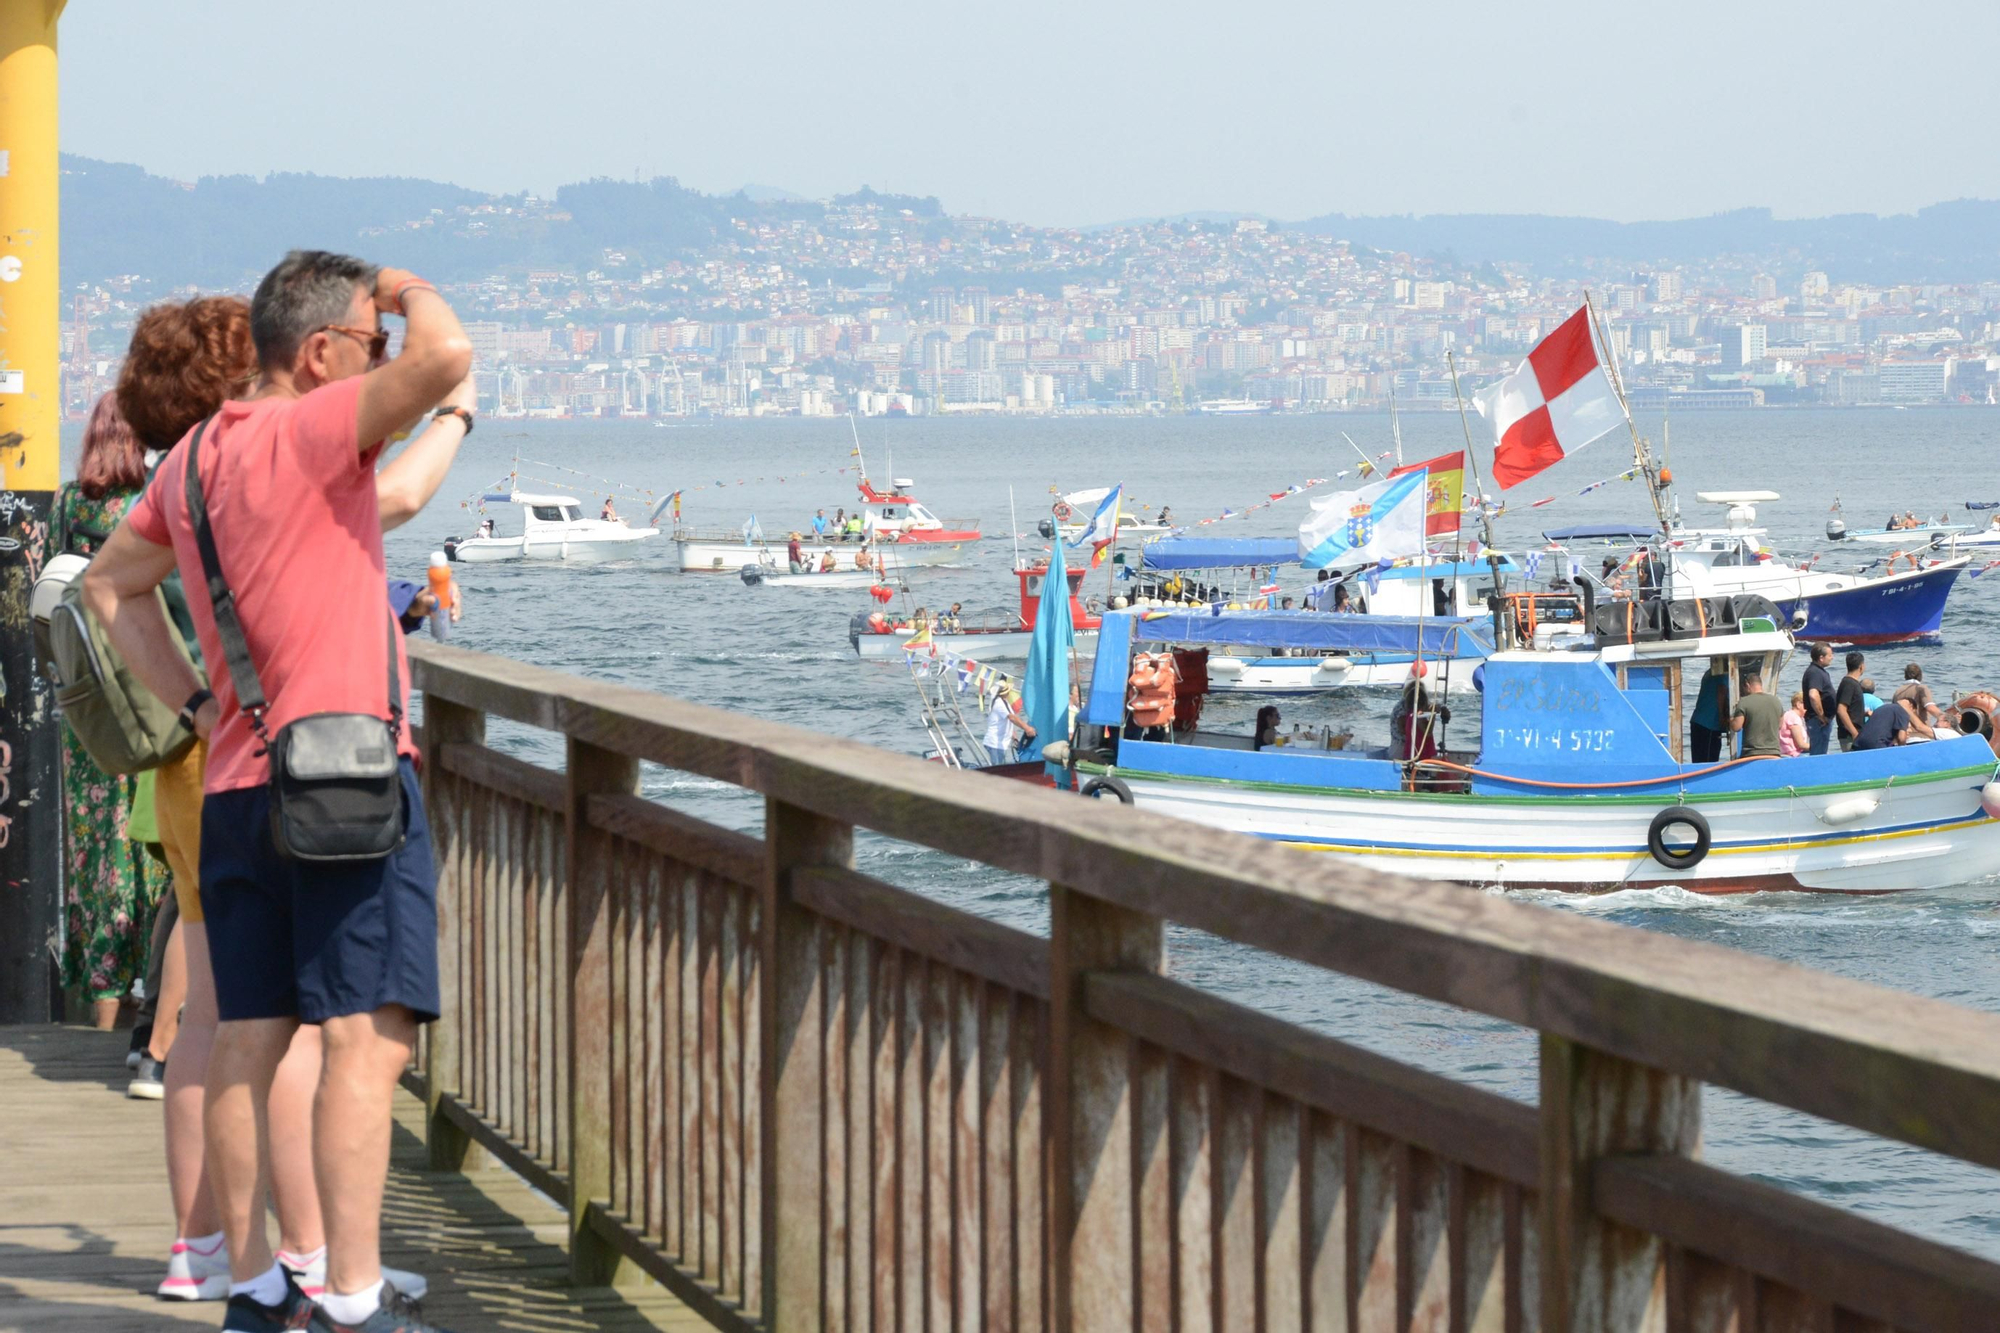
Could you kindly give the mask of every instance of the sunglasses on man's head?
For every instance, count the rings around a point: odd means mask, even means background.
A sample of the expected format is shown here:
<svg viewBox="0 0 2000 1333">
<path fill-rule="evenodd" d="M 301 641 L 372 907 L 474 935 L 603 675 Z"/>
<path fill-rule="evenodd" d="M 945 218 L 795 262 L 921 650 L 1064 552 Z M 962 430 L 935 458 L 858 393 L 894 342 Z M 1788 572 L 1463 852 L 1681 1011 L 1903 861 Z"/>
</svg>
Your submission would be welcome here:
<svg viewBox="0 0 2000 1333">
<path fill-rule="evenodd" d="M 353 337 L 366 343 L 370 361 L 382 360 L 385 356 L 390 334 L 386 327 L 369 330 L 359 329 L 333 324 L 322 326 L 313 332 L 327 331 L 340 333 Z"/>
</svg>

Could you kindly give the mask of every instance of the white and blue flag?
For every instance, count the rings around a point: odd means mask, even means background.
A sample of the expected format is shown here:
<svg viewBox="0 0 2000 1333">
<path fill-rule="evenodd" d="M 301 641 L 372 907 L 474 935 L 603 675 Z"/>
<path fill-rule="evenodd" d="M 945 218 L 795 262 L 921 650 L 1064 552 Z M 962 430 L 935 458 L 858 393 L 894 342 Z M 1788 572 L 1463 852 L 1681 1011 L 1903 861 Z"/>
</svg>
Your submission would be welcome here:
<svg viewBox="0 0 2000 1333">
<path fill-rule="evenodd" d="M 1422 469 L 1376 482 L 1353 491 L 1337 493 L 1313 501 L 1311 514 L 1299 527 L 1298 550 L 1304 569 L 1352 568 L 1421 554 L 1425 538 L 1428 472 Z"/>
<path fill-rule="evenodd" d="M 1070 544 L 1074 549 L 1083 549 L 1112 540 L 1117 512 L 1122 494 L 1122 482 L 1103 492 L 1097 507 L 1086 527 Z M 1081 500 L 1085 492 L 1068 498 L 1072 501 Z"/>
</svg>

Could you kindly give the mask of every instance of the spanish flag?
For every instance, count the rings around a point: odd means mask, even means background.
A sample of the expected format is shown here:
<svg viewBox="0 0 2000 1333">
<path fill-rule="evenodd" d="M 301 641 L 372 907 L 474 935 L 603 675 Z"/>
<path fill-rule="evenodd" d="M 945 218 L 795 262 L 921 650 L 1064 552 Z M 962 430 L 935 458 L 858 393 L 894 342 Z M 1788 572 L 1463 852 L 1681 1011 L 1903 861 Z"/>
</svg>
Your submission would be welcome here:
<svg viewBox="0 0 2000 1333">
<path fill-rule="evenodd" d="M 1456 532 L 1460 529 L 1465 459 L 1464 450 L 1395 468 L 1388 476 L 1392 478 L 1421 470 L 1428 469 L 1425 535 L 1430 536 Z"/>
</svg>

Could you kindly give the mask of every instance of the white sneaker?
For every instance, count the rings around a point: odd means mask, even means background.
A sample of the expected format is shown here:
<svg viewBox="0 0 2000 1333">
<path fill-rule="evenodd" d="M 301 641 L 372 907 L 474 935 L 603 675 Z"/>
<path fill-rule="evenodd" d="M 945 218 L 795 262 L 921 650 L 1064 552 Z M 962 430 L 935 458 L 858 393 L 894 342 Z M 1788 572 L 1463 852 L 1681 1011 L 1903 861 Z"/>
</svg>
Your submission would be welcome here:
<svg viewBox="0 0 2000 1333">
<path fill-rule="evenodd" d="M 282 1249 L 276 1252 L 277 1260 L 292 1273 L 300 1289 L 317 1303 L 325 1292 L 327 1267 L 325 1247 L 321 1247 L 310 1258 Z M 419 1274 L 384 1265 L 379 1268 L 383 1278 L 398 1291 L 412 1300 L 421 1300 L 428 1292 L 427 1279 Z"/>
<path fill-rule="evenodd" d="M 191 1242 L 177 1239 L 172 1246 L 167 1275 L 156 1290 L 159 1298 L 186 1301 L 209 1301 L 226 1299 L 230 1285 L 229 1260 L 224 1237 L 220 1233 Z"/>
</svg>

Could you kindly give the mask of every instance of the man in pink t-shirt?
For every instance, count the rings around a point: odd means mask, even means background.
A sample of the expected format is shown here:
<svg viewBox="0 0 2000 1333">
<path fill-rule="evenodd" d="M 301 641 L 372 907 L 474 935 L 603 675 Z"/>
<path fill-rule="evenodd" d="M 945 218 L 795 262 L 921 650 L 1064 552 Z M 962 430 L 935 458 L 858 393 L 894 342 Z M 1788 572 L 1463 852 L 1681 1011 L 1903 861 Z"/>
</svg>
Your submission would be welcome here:
<svg viewBox="0 0 2000 1333">
<path fill-rule="evenodd" d="M 384 859 L 330 864 L 278 856 L 269 831 L 268 763 L 227 669 L 186 500 L 187 441 L 177 445 L 84 577 L 84 598 L 136 675 L 209 740 L 199 875 L 220 1017 L 207 1080 L 207 1171 L 229 1239 L 232 1288 L 223 1328 L 248 1333 L 305 1326 L 342 1333 L 421 1333 L 433 1327 L 380 1278 L 378 1239 L 393 1089 L 409 1058 L 418 1024 L 438 1016 L 435 875 L 406 724 L 408 668 L 387 602 L 375 464 L 383 439 L 442 401 L 470 368 L 470 343 L 445 301 L 413 275 L 322 252 L 294 252 L 259 284 L 250 315 L 262 375 L 250 399 L 229 403 L 202 427 L 199 463 L 210 527 L 268 708 L 261 721 L 268 735 L 311 713 L 372 713 L 397 731 L 408 820 L 404 845 Z M 327 1281 L 318 1311 L 271 1254 L 265 1230 L 260 1141 L 270 1078 L 300 1022 L 320 1025 L 325 1053 L 312 1144 L 327 1244 Z M 212 696 L 182 657 L 152 591 L 178 563 L 212 680 Z M 386 362 L 383 313 L 407 318 L 402 353 Z M 470 413 L 451 405 L 438 410 L 470 430 Z"/>
</svg>

